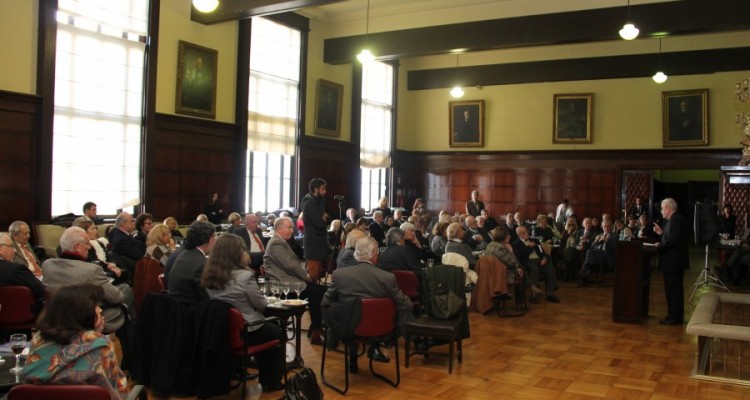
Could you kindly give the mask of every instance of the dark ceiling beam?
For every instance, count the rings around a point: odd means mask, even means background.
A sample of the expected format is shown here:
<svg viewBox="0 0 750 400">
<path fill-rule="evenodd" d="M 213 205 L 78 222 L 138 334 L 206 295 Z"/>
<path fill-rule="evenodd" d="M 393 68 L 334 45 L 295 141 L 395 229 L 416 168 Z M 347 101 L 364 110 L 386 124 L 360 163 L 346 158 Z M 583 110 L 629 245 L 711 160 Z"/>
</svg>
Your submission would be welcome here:
<svg viewBox="0 0 750 400">
<path fill-rule="evenodd" d="M 529 62 L 409 71 L 407 77 L 407 90 L 418 90 L 448 88 L 458 85 L 464 87 L 548 82 L 626 78 L 651 77 L 657 70 L 661 70 L 669 76 L 703 74 L 731 71 L 750 70 L 750 47 L 678 52 L 656 54 L 647 54 Z"/>
<path fill-rule="evenodd" d="M 332 64 L 342 64 L 352 62 L 356 54 L 366 46 L 380 59 L 393 59 L 412 56 L 443 54 L 459 49 L 466 51 L 481 51 L 522 47 L 619 40 L 618 31 L 627 20 L 627 7 L 609 8 L 481 21 L 428 27 L 327 39 L 324 44 L 324 62 Z M 640 30 L 640 38 L 652 36 L 692 34 L 750 29 L 750 0 L 684 0 L 672 2 L 639 5 L 630 7 L 630 19 Z"/>
<path fill-rule="evenodd" d="M 210 13 L 203 13 L 196 10 L 195 7 L 191 7 L 191 20 L 197 22 L 208 25 L 228 21 L 244 19 L 256 16 L 267 15 L 291 11 L 307 7 L 317 6 L 344 1 L 345 0 L 221 0 L 217 9 Z"/>
</svg>

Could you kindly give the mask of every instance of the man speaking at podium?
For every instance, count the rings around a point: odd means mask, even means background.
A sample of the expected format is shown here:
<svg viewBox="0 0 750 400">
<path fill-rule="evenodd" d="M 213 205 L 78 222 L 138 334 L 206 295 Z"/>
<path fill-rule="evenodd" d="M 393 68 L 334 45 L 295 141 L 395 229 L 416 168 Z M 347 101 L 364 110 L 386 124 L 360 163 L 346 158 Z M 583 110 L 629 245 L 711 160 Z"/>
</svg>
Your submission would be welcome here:
<svg viewBox="0 0 750 400">
<path fill-rule="evenodd" d="M 667 302 L 668 312 L 667 316 L 659 322 L 663 325 L 682 325 L 684 317 L 684 270 L 689 267 L 688 243 L 689 237 L 688 226 L 684 217 L 677 213 L 677 202 L 672 198 L 666 198 L 661 203 L 661 213 L 664 219 L 663 227 L 654 222 L 654 232 L 660 236 L 660 241 L 656 243 L 659 254 L 659 270 L 663 272 L 665 293 Z"/>
</svg>

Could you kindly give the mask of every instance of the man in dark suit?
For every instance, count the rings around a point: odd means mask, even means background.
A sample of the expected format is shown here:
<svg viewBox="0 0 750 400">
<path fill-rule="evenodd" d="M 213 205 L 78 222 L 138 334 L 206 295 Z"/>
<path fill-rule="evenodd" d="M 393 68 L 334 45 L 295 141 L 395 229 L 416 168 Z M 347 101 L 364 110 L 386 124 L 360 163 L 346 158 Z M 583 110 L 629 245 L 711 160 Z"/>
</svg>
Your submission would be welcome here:
<svg viewBox="0 0 750 400">
<path fill-rule="evenodd" d="M 358 263 L 354 257 L 354 249 L 357 241 L 362 238 L 367 236 L 367 233 L 365 231 L 355 228 L 346 235 L 346 240 L 345 247 L 340 251 L 338 256 L 336 260 L 336 268 L 343 268 L 352 266 Z"/>
<path fill-rule="evenodd" d="M 549 260 L 549 256 L 544 252 L 538 242 L 529 238 L 529 234 L 528 229 L 524 226 L 519 226 L 516 230 L 518 239 L 511 242 L 513 251 L 521 265 L 523 265 L 527 275 L 527 281 L 531 288 L 532 294 L 529 300 L 535 304 L 539 304 L 538 295 L 542 294 L 541 288 L 539 290 L 540 277 L 543 273 L 545 280 L 545 291 L 547 301 L 557 303 L 561 302 L 555 293 L 558 287 L 555 268 Z"/>
<path fill-rule="evenodd" d="M 483 202 L 479 200 L 479 193 L 476 189 L 471 192 L 471 200 L 466 202 L 465 206 L 465 210 L 467 214 L 475 217 L 480 215 L 481 211 L 485 209 L 485 206 Z"/>
<path fill-rule="evenodd" d="M 4 233 L 0 233 L 0 286 L 24 286 L 29 287 L 38 305 L 41 305 L 44 297 L 45 290 L 41 281 L 35 277 L 31 271 L 25 266 L 12 262 L 16 252 L 9 235 Z"/>
<path fill-rule="evenodd" d="M 121 212 L 117 217 L 109 239 L 112 246 L 112 252 L 116 255 L 115 263 L 119 266 L 124 266 L 130 271 L 129 276 L 135 277 L 135 266 L 140 259 L 144 257 L 146 248 L 144 243 L 138 241 L 132 236 L 135 229 L 135 220 L 131 214 L 126 212 Z"/>
<path fill-rule="evenodd" d="M 635 200 L 635 204 L 631 206 L 629 210 L 628 215 L 634 215 L 637 219 L 640 215 L 648 213 L 647 212 L 645 207 L 642 203 L 642 201 L 640 197 L 636 197 Z"/>
<path fill-rule="evenodd" d="M 614 269 L 615 261 L 614 252 L 616 244 L 617 238 L 612 229 L 612 222 L 606 219 L 602 224 L 603 232 L 595 237 L 591 243 L 590 247 L 585 253 L 584 264 L 579 273 L 581 280 L 581 286 L 585 286 L 592 267 L 600 266 L 605 262 L 610 269 Z"/>
<path fill-rule="evenodd" d="M 246 250 L 250 256 L 251 263 L 250 267 L 257 271 L 258 271 L 263 263 L 263 257 L 267 241 L 264 241 L 259 225 L 259 218 L 254 214 L 248 213 L 245 218 L 245 226 L 236 228 L 233 232 L 236 235 L 240 236 L 244 242 Z"/>
<path fill-rule="evenodd" d="M 689 242 L 689 231 L 688 224 L 684 217 L 677 213 L 677 202 L 672 198 L 666 198 L 661 203 L 661 212 L 665 221 L 664 228 L 654 223 L 654 232 L 662 238 L 656 243 L 659 254 L 659 270 L 663 272 L 665 293 L 667 302 L 668 312 L 666 317 L 659 322 L 663 325 L 682 325 L 684 318 L 684 291 L 683 282 L 684 272 L 689 266 L 689 256 L 688 252 Z"/>
<path fill-rule="evenodd" d="M 399 289 L 393 274 L 375 267 L 378 262 L 379 245 L 372 237 L 365 237 L 357 241 L 355 248 L 355 257 L 358 263 L 350 267 L 334 271 L 331 285 L 323 298 L 322 307 L 331 307 L 334 303 L 357 299 L 376 298 L 386 297 L 394 300 L 397 310 L 397 324 L 400 329 L 413 318 L 411 301 Z M 380 351 L 378 346 L 372 346 L 367 355 L 374 360 L 384 362 L 391 361 L 388 357 Z M 349 367 L 352 372 L 357 372 L 357 352 L 355 347 L 350 353 Z"/>
<path fill-rule="evenodd" d="M 320 178 L 313 178 L 309 183 L 309 193 L 305 195 L 301 202 L 301 215 L 303 220 L 305 232 L 303 239 L 304 256 L 306 260 L 307 269 L 314 281 L 316 282 L 321 273 L 326 273 L 326 260 L 329 255 L 328 237 L 326 228 L 330 218 L 325 209 L 326 181 Z"/>
<path fill-rule="evenodd" d="M 369 225 L 368 229 L 371 237 L 376 240 L 379 246 L 383 246 L 385 243 L 385 236 L 386 228 L 384 222 L 384 215 L 382 211 L 375 211 L 373 214 L 373 222 Z"/>
<path fill-rule="evenodd" d="M 169 272 L 168 283 L 168 295 L 176 297 L 184 303 L 190 305 L 209 298 L 207 292 L 201 285 L 201 277 L 207 258 L 216 242 L 215 225 L 206 221 L 195 221 L 190 226 L 184 245 L 185 250 L 178 256 Z"/>
<path fill-rule="evenodd" d="M 397 270 L 405 270 L 412 271 L 421 282 L 423 275 L 423 270 L 422 265 L 413 247 L 405 245 L 405 234 L 402 229 L 393 227 L 389 229 L 386 235 L 386 241 L 387 247 L 385 251 L 379 255 L 377 265 L 381 268 L 388 271 Z"/>
<path fill-rule="evenodd" d="M 493 230 L 493 229 L 499 225 L 497 221 L 494 217 L 492 217 L 487 209 L 482 209 L 484 210 L 481 210 L 480 214 L 485 220 L 484 227 L 488 232 Z"/>
</svg>

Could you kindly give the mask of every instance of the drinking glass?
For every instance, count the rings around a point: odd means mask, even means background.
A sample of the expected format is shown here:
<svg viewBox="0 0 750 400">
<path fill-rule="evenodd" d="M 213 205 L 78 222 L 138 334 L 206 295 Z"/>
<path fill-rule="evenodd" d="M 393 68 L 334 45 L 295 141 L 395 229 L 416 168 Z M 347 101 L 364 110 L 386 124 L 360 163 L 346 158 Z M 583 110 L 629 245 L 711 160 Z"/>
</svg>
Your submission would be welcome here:
<svg viewBox="0 0 750 400">
<path fill-rule="evenodd" d="M 430 258 L 428 258 L 427 261 L 427 265 L 428 267 L 432 267 L 434 264 L 434 259 Z"/>
<path fill-rule="evenodd" d="M 24 350 L 27 343 L 27 334 L 12 334 L 10 338 L 11 349 L 15 356 L 15 366 L 8 371 L 14 374 L 20 374 L 23 369 L 20 365 L 20 355 Z"/>
<path fill-rule="evenodd" d="M 258 281 L 259 288 L 261 292 L 265 296 L 266 293 L 265 288 L 265 278 L 261 276 L 262 277 L 259 277 L 257 281 Z"/>
<path fill-rule="evenodd" d="M 283 283 L 282 290 L 284 294 L 284 299 L 287 300 L 288 300 L 288 294 L 290 290 L 290 284 L 288 283 Z"/>
<path fill-rule="evenodd" d="M 272 283 L 272 290 L 273 296 L 277 299 L 279 299 L 281 290 L 278 283 L 274 283 L 273 285 Z"/>
<path fill-rule="evenodd" d="M 303 289 L 303 283 L 301 282 L 295 282 L 294 285 L 294 290 L 297 296 L 297 299 L 299 299 L 299 297 Z"/>
</svg>

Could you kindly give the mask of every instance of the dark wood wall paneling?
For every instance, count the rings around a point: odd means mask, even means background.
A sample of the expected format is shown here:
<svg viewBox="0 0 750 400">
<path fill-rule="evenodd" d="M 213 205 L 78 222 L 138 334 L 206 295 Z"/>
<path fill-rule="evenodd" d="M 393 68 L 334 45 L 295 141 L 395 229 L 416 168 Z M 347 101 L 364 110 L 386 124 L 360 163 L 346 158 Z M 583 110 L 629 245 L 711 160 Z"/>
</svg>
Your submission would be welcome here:
<svg viewBox="0 0 750 400">
<path fill-rule="evenodd" d="M 30 223 L 35 220 L 34 208 L 37 203 L 36 186 L 34 177 L 38 168 L 37 163 L 36 148 L 39 143 L 35 133 L 39 131 L 39 117 L 41 110 L 41 98 L 37 96 L 0 91 L 0 148 L 0 211 L 0 231 L 7 231 L 8 225 L 15 220 L 22 220 Z"/>
<path fill-rule="evenodd" d="M 314 178 L 323 178 L 327 183 L 326 210 L 335 218 L 339 217 L 338 203 L 334 199 L 334 195 L 343 195 L 346 199 L 345 203 L 347 207 L 357 205 L 360 193 L 359 147 L 352 143 L 314 137 L 305 135 L 300 141 L 299 160 L 299 198 L 296 203 L 299 207 L 299 201 L 308 191 L 309 181 Z"/>
<path fill-rule="evenodd" d="M 236 125 L 194 118 L 160 114 L 156 114 L 154 127 L 151 131 L 151 140 L 154 146 L 153 157 L 146 162 L 152 167 L 144 173 L 149 177 L 150 186 L 145 188 L 149 201 L 146 211 L 154 214 L 157 221 L 172 215 L 181 223 L 192 222 L 198 214 L 202 213 L 210 193 L 216 192 L 220 194 L 219 202 L 233 208 L 234 184 L 239 179 L 238 175 L 245 175 L 245 167 L 235 156 L 237 147 L 245 145 L 238 142 L 241 136 Z M 225 209 L 225 213 L 233 211 Z"/>
<path fill-rule="evenodd" d="M 740 155 L 736 150 L 706 150 L 633 150 L 550 152 L 514 152 L 436 153 L 397 151 L 394 157 L 395 190 L 402 189 L 407 195 L 406 203 L 411 205 L 416 197 L 424 198 L 428 209 L 434 212 L 444 209 L 453 212 L 462 212 L 472 190 L 477 189 L 490 212 L 496 216 L 519 210 L 532 219 L 538 214 L 553 211 L 563 198 L 568 198 L 578 216 L 600 215 L 605 212 L 620 216 L 621 177 L 623 170 L 642 169 L 717 169 L 724 165 L 736 165 Z"/>
</svg>

